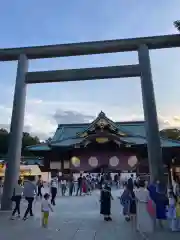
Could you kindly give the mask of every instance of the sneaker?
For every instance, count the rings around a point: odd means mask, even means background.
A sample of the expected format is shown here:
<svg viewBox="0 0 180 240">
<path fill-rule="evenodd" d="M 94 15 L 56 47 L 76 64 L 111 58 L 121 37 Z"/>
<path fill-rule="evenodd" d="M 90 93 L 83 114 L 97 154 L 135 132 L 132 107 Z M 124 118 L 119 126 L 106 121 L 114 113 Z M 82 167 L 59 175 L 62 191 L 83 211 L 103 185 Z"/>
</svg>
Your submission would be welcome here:
<svg viewBox="0 0 180 240">
<path fill-rule="evenodd" d="M 11 220 L 15 220 L 14 216 L 13 216 L 9 219 Z"/>
<path fill-rule="evenodd" d="M 23 219 L 25 222 L 28 218 L 27 217 L 23 217 Z"/>
<path fill-rule="evenodd" d="M 108 221 L 112 221 L 112 218 L 110 217 L 108 217 Z"/>
</svg>

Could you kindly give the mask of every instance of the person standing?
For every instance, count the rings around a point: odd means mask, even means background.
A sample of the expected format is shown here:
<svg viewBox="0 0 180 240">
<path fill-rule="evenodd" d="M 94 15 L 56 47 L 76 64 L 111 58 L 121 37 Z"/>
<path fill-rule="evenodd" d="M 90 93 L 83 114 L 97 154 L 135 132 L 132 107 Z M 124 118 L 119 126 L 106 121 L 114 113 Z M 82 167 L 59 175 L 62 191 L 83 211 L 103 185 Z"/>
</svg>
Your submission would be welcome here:
<svg viewBox="0 0 180 240">
<path fill-rule="evenodd" d="M 103 185 L 105 181 L 105 176 L 102 174 L 100 177 L 100 181 L 99 184 L 101 190 L 103 187 Z"/>
<path fill-rule="evenodd" d="M 168 197 L 167 197 L 166 193 L 166 189 L 164 185 L 160 183 L 160 182 L 158 179 L 157 181 L 149 185 L 148 188 L 150 199 L 151 200 L 152 200 L 155 205 L 155 208 L 156 218 L 158 221 L 160 228 L 163 228 L 163 223 L 167 218 L 167 207 L 169 203 Z"/>
<path fill-rule="evenodd" d="M 119 197 L 121 205 L 122 205 L 123 209 L 123 214 L 125 218 L 126 221 L 130 221 L 130 192 L 127 185 L 126 184 L 123 192 L 121 196 Z"/>
<path fill-rule="evenodd" d="M 131 176 L 128 180 L 127 183 L 127 188 L 132 191 L 133 191 L 134 187 L 134 180 L 133 179 L 134 177 L 132 173 Z"/>
<path fill-rule="evenodd" d="M 18 214 L 18 218 L 20 218 L 20 205 L 22 197 L 23 192 L 23 188 L 21 184 L 22 183 L 21 180 L 18 180 L 18 182 L 15 187 L 13 192 L 12 201 L 16 202 L 15 203 L 15 207 L 12 213 L 11 220 L 14 220 L 14 217 L 17 211 Z"/>
<path fill-rule="evenodd" d="M 42 188 L 44 187 L 43 182 L 40 178 L 37 183 L 37 188 L 38 192 L 37 190 L 37 196 L 41 198 L 42 200 Z"/>
<path fill-rule="evenodd" d="M 111 194 L 111 189 L 106 183 L 104 187 L 101 191 L 100 202 L 100 214 L 104 215 L 104 220 L 107 221 L 112 221 L 111 214 L 111 200 L 113 200 L 113 198 Z"/>
<path fill-rule="evenodd" d="M 62 179 L 61 182 L 61 190 L 62 196 L 65 196 L 67 183 L 65 179 Z"/>
<path fill-rule="evenodd" d="M 29 213 L 30 213 L 30 216 L 34 216 L 33 213 L 32 209 L 34 198 L 37 193 L 37 188 L 35 184 L 30 180 L 25 180 L 24 183 L 24 193 L 23 193 L 26 200 L 27 200 L 28 204 L 27 208 L 24 215 L 23 220 L 26 220 Z"/>
<path fill-rule="evenodd" d="M 180 197 L 178 194 L 177 198 L 176 207 L 176 227 L 179 232 L 180 230 Z"/>
<path fill-rule="evenodd" d="M 69 183 L 69 196 L 72 196 L 74 188 L 74 180 L 73 176 L 70 176 Z"/>
<path fill-rule="evenodd" d="M 177 230 L 176 227 L 176 206 L 177 198 L 173 191 L 172 190 L 171 188 L 168 195 L 169 202 L 168 209 L 168 217 L 170 225 L 170 227 L 171 231 L 175 231 Z"/>
<path fill-rule="evenodd" d="M 56 205 L 55 200 L 57 193 L 58 185 L 58 181 L 57 177 L 54 177 L 51 181 L 51 204 L 55 206 Z"/>
<path fill-rule="evenodd" d="M 82 175 L 81 173 L 78 179 L 78 183 L 76 195 L 77 197 L 80 192 L 80 197 L 82 194 L 82 184 L 83 180 Z"/>
<path fill-rule="evenodd" d="M 82 180 L 82 189 L 83 195 L 86 195 L 87 193 L 87 180 L 85 176 L 84 176 Z"/>
<path fill-rule="evenodd" d="M 136 210 L 137 212 L 136 205 L 136 198 L 135 194 L 133 190 L 129 190 L 130 202 L 129 210 L 130 218 L 132 225 L 133 230 L 137 229 L 136 228 Z"/>
</svg>

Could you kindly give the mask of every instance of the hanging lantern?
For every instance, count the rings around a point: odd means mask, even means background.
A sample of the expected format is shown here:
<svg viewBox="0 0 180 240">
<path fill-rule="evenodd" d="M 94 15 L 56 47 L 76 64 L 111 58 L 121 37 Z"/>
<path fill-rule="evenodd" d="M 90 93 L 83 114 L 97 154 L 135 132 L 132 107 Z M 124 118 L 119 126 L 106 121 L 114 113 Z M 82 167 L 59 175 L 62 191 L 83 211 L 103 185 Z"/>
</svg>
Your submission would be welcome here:
<svg viewBox="0 0 180 240">
<path fill-rule="evenodd" d="M 138 161 L 136 156 L 131 156 L 130 158 L 129 156 L 128 163 L 128 164 L 130 167 L 134 167 L 137 163 Z"/>
<path fill-rule="evenodd" d="M 119 164 L 119 158 L 116 156 L 112 156 L 109 160 L 109 162 L 110 166 L 115 167 Z"/>
<path fill-rule="evenodd" d="M 74 156 L 74 157 L 71 158 L 71 162 L 75 167 L 79 167 L 80 165 L 80 159 L 79 158 Z"/>
<path fill-rule="evenodd" d="M 92 167 L 97 167 L 98 165 L 98 159 L 95 157 L 91 156 L 88 160 L 89 165 Z"/>
</svg>

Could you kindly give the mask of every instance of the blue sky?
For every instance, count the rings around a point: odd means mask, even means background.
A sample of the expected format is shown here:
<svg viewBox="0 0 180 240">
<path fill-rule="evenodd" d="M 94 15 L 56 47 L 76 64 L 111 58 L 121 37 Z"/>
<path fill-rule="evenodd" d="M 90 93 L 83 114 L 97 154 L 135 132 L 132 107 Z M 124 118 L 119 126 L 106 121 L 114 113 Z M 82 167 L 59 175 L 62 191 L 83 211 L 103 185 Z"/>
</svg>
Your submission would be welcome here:
<svg viewBox="0 0 180 240">
<path fill-rule="evenodd" d="M 53 44 L 87 41 L 136 37 L 176 33 L 176 29 L 173 26 L 173 21 L 180 18 L 180 0 L 175 0 L 171 1 L 167 0 L 153 0 L 149 1 L 139 0 L 90 0 L 92 1 L 84 0 L 68 1 L 62 0 L 38 0 L 24 1 L 20 0 L 12 1 L 8 0 L 4 1 L 2 0 L 0 4 L 0 27 L 1 31 L 0 42 L 0 48 Z M 127 79 L 115 79 L 56 84 L 41 84 L 28 86 L 25 122 L 26 129 L 38 135 L 42 138 L 46 137 L 56 128 L 57 123 L 64 122 L 90 121 L 101 109 L 111 118 L 115 120 L 136 120 L 143 119 L 143 115 L 140 82 L 139 78 L 131 78 Z M 180 49 L 164 49 L 166 50 L 151 51 L 151 59 L 155 91 L 160 127 L 180 127 L 180 112 L 179 108 L 180 96 L 179 92 L 180 80 L 179 68 L 180 64 Z M 119 54 L 106 54 L 102 55 L 51 59 L 30 61 L 29 66 L 29 70 L 44 70 L 101 66 L 130 64 L 137 63 L 137 53 L 121 53 Z M 2 90 L 0 97 L 0 122 L 1 126 L 7 126 L 10 122 L 13 94 L 16 72 L 17 62 L 8 62 L 4 63 L 0 63 L 0 86 Z"/>
</svg>

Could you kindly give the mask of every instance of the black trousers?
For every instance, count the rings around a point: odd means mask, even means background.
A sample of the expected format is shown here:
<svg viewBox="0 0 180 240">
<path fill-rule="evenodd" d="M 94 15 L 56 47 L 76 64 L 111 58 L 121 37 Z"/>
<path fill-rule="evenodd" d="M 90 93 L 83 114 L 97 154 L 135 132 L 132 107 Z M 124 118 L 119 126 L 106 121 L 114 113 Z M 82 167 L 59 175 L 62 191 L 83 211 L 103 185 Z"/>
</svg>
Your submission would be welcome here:
<svg viewBox="0 0 180 240">
<path fill-rule="evenodd" d="M 81 196 L 82 192 L 82 184 L 78 184 L 76 195 L 77 197 L 78 195 L 79 192 Z"/>
<path fill-rule="evenodd" d="M 54 205 L 55 205 L 55 200 L 57 193 L 57 188 L 55 187 L 51 187 L 51 198 L 52 196 L 51 200 L 51 204 Z"/>
<path fill-rule="evenodd" d="M 37 196 L 40 196 L 42 199 L 42 190 L 41 192 L 42 189 L 43 188 L 38 186 L 38 192 Z"/>
<path fill-rule="evenodd" d="M 21 196 L 14 196 L 15 207 L 12 213 L 12 216 L 14 216 L 17 211 L 18 215 L 20 215 L 20 208 Z"/>
<path fill-rule="evenodd" d="M 74 183 L 70 183 L 69 188 L 69 196 L 72 196 L 74 188 Z"/>
<path fill-rule="evenodd" d="M 24 217 L 25 219 L 30 212 L 31 217 L 32 215 L 33 217 L 32 207 L 34 199 L 33 197 L 26 197 L 27 202 L 28 200 L 28 204 Z"/>
<path fill-rule="evenodd" d="M 61 185 L 61 190 L 62 196 L 64 196 L 66 192 L 66 185 L 64 184 Z"/>
</svg>

